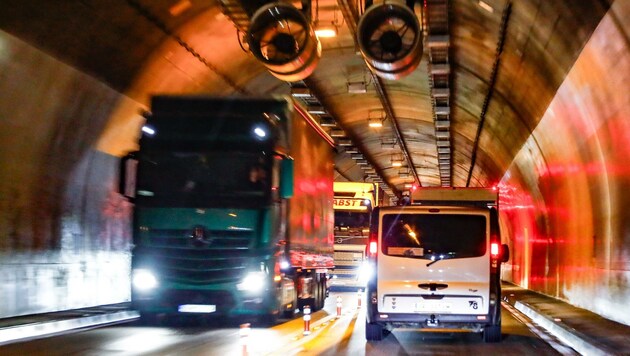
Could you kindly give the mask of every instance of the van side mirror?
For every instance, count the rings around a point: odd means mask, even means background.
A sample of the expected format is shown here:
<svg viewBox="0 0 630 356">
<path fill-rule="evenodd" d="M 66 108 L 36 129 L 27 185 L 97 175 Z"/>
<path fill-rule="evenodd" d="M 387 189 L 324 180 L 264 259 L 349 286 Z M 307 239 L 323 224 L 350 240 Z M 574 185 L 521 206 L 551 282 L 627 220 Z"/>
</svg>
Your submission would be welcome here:
<svg viewBox="0 0 630 356">
<path fill-rule="evenodd" d="M 294 191 L 294 160 L 290 158 L 283 158 L 281 162 L 280 185 L 280 197 L 285 199 L 293 197 Z"/>
<path fill-rule="evenodd" d="M 119 178 L 119 193 L 128 198 L 129 199 L 135 198 L 136 187 L 136 183 L 138 160 L 134 154 L 129 154 L 121 159 L 120 165 Z"/>
<path fill-rule="evenodd" d="M 503 263 L 508 262 L 510 255 L 509 248 L 507 244 L 502 244 L 501 247 L 501 262 Z"/>
</svg>

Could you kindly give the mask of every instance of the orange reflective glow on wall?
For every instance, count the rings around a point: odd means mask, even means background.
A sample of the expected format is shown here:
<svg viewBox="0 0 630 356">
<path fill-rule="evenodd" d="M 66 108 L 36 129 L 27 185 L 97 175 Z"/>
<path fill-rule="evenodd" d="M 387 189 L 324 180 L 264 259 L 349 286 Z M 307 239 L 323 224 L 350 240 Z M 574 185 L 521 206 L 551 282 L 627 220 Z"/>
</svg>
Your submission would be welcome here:
<svg viewBox="0 0 630 356">
<path fill-rule="evenodd" d="M 630 71 L 627 41 L 608 15 L 600 24 L 559 88 L 545 113 L 506 171 L 500 186 L 500 213 L 502 240 L 510 245 L 511 257 L 504 270 L 503 278 L 545 294 L 558 297 L 612 319 L 630 324 L 630 280 L 626 277 L 630 266 L 630 159 L 630 104 L 627 90 L 618 90 L 627 87 L 627 75 Z M 608 54 L 612 48 L 624 48 L 623 55 L 617 56 Z"/>
</svg>

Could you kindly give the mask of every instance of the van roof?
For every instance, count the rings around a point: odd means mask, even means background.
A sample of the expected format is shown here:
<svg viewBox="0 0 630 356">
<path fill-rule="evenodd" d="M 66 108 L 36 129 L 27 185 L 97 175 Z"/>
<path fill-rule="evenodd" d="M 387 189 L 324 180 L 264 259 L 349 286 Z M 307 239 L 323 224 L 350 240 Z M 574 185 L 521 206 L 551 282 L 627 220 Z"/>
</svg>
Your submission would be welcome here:
<svg viewBox="0 0 630 356">
<path fill-rule="evenodd" d="M 476 205 L 480 206 L 497 205 L 498 201 L 498 191 L 493 188 L 470 188 L 448 187 L 444 188 L 440 187 L 438 188 L 420 188 L 412 192 L 411 199 L 411 204 L 430 205 Z"/>
</svg>

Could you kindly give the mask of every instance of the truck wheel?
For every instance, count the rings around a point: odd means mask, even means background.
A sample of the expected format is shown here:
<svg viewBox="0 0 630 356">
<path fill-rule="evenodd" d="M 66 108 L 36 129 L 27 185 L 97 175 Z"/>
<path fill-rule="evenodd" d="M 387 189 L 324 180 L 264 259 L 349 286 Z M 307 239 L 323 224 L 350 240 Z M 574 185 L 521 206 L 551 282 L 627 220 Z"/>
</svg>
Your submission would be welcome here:
<svg viewBox="0 0 630 356">
<path fill-rule="evenodd" d="M 501 326 L 500 324 L 498 325 L 488 325 L 484 328 L 483 333 L 483 338 L 484 342 L 489 343 L 493 343 L 500 342 L 502 337 L 501 332 Z"/>
<path fill-rule="evenodd" d="M 383 336 L 383 328 L 382 326 L 378 324 L 370 323 L 366 321 L 365 334 L 366 332 L 366 340 L 371 341 L 378 341 L 382 340 Z"/>
<path fill-rule="evenodd" d="M 319 300 L 318 301 L 318 310 L 320 310 L 324 308 L 325 300 L 325 292 L 324 285 L 323 281 L 319 280 L 321 281 L 318 284 L 318 290 L 317 295 Z"/>
</svg>

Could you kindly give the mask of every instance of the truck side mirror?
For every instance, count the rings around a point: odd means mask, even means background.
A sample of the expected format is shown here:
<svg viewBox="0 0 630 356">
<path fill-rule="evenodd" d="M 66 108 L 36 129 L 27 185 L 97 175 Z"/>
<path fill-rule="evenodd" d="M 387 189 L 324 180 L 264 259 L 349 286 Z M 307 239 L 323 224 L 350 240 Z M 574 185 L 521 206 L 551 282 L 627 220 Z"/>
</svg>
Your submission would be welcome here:
<svg viewBox="0 0 630 356">
<path fill-rule="evenodd" d="M 280 198 L 291 198 L 294 193 L 294 160 L 290 158 L 283 158 L 281 162 L 280 187 Z"/>
<path fill-rule="evenodd" d="M 509 248 L 507 244 L 502 244 L 501 247 L 501 262 L 504 263 L 508 261 L 510 256 Z"/>
<path fill-rule="evenodd" d="M 128 198 L 131 199 L 135 198 L 136 184 L 136 178 L 137 172 L 138 160 L 135 155 L 129 154 L 121 159 L 119 177 L 119 193 Z"/>
</svg>

